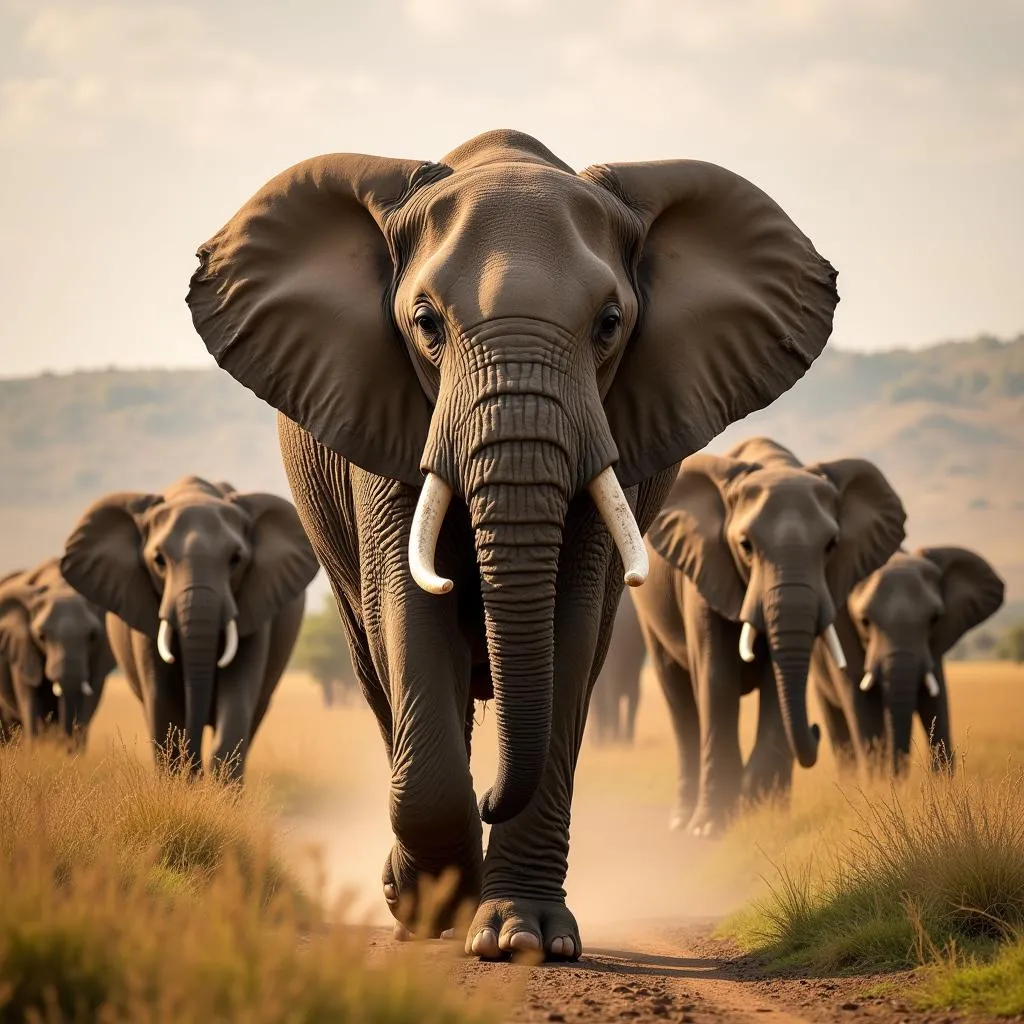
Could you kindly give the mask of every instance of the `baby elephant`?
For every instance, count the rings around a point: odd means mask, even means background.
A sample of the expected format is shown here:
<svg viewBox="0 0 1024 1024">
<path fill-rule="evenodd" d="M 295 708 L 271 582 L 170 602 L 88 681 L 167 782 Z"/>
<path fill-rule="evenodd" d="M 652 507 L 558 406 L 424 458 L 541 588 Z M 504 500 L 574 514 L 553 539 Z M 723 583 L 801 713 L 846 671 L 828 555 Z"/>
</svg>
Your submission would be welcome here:
<svg viewBox="0 0 1024 1024">
<path fill-rule="evenodd" d="M 231 486 L 186 476 L 160 494 L 120 493 L 107 496 L 88 509 L 68 541 L 61 568 L 67 580 L 108 611 L 107 624 L 114 655 L 145 710 L 150 736 L 160 751 L 173 735 L 173 752 L 194 770 L 200 767 L 202 735 L 208 724 L 216 730 L 213 759 L 235 778 L 242 777 L 246 754 L 292 651 L 303 616 L 306 588 L 319 568 L 292 503 L 271 494 L 237 493 Z"/>
<path fill-rule="evenodd" d="M 894 554 L 887 563 L 854 589 L 836 624 L 849 661 L 847 672 L 839 672 L 822 651 L 815 651 L 812 674 L 833 745 L 841 761 L 864 764 L 873 749 L 883 751 L 894 774 L 906 769 L 914 716 L 917 712 L 928 736 L 935 770 L 951 763 L 952 750 L 947 691 L 942 660 L 945 653 L 968 631 L 995 613 L 1004 601 L 1004 583 L 988 563 L 978 555 L 960 547 L 937 547 Z"/>
<path fill-rule="evenodd" d="M 63 579 L 56 559 L 49 560 L 32 570 L 13 573 L 0 581 L 0 733 L 7 739 L 15 727 L 20 727 L 28 739 L 38 736 L 47 723 L 56 723 L 75 747 L 84 746 L 87 727 L 98 705 L 106 678 L 115 665 L 103 623 L 104 612 L 78 593 Z"/>
</svg>

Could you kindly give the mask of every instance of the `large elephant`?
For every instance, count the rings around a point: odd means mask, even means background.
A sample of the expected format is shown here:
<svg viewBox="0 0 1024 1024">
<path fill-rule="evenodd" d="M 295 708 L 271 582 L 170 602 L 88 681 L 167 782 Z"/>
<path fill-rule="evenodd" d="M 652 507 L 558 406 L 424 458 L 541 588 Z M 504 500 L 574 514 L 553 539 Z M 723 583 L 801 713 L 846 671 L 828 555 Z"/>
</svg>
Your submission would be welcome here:
<svg viewBox="0 0 1024 1024">
<path fill-rule="evenodd" d="M 702 453 L 684 460 L 671 494 L 646 537 L 652 557 L 651 580 L 635 596 L 648 653 L 669 705 L 679 750 L 678 793 L 670 824 L 704 837 L 720 833 L 742 795 L 751 798 L 789 790 L 794 758 L 803 766 L 814 765 L 821 730 L 807 721 L 807 682 L 813 647 L 821 636 L 835 662 L 844 664 L 833 618 L 854 585 L 884 563 L 904 538 L 905 511 L 897 495 L 876 466 L 862 459 L 847 459 L 804 466 L 790 451 L 765 438 L 751 438 L 721 456 Z M 755 748 L 744 768 L 738 730 L 740 698 L 756 690 L 760 696 Z"/>
<path fill-rule="evenodd" d="M 872 753 L 882 753 L 891 771 L 899 774 L 907 765 L 915 713 L 920 717 L 932 751 L 931 764 L 936 770 L 952 763 L 953 750 L 943 656 L 965 633 L 995 613 L 1004 601 L 1004 582 L 980 555 L 960 547 L 934 547 L 894 554 L 885 565 L 855 587 L 837 618 L 837 628 L 850 662 L 846 672 L 840 672 L 817 650 L 812 665 L 812 675 L 831 739 L 840 761 L 847 765 L 868 763 Z"/>
<path fill-rule="evenodd" d="M 192 476 L 181 479 L 161 493 L 115 493 L 98 500 L 85 513 L 67 542 L 60 570 L 76 588 L 107 611 L 107 629 L 117 662 L 144 708 L 149 732 L 161 759 L 173 756 L 195 771 L 200 767 L 204 727 L 215 728 L 213 760 L 230 778 L 242 778 L 247 751 L 286 665 L 301 625 L 307 587 L 319 567 L 291 502 L 269 493 L 238 493 L 231 487 Z"/>
<path fill-rule="evenodd" d="M 603 165 L 576 173 L 539 142 L 521 133 L 495 130 L 468 141 L 438 163 L 344 154 L 301 162 L 268 183 L 201 249 L 188 300 L 196 329 L 221 366 L 277 409 L 283 458 L 300 515 L 338 599 L 361 685 L 379 723 L 392 769 L 390 816 L 396 840 L 384 867 L 384 896 L 401 926 L 413 927 L 418 879 L 455 867 L 461 884 L 433 924 L 443 930 L 464 898 L 478 903 L 466 950 L 492 959 L 517 949 L 543 949 L 554 958 L 577 958 L 582 945 L 564 893 L 573 777 L 593 681 L 601 665 L 623 583 L 640 584 L 648 571 L 641 535 L 663 500 L 680 460 L 736 418 L 773 400 L 803 374 L 828 340 L 836 298 L 835 272 L 778 206 L 749 182 L 717 166 L 690 161 Z M 494 694 L 499 746 L 498 776 L 477 807 L 468 760 L 473 700 Z M 493 826 L 482 858 L 481 819 Z"/>
<path fill-rule="evenodd" d="M 591 701 L 593 741 L 598 745 L 613 744 L 632 745 L 634 738 L 636 716 L 639 702 L 641 673 L 646 653 L 645 644 L 633 602 L 627 592 L 620 600 L 613 627 L 609 648 L 602 668 L 595 682 Z"/>
<path fill-rule="evenodd" d="M 32 570 L 11 573 L 0 582 L 0 730 L 6 738 L 18 726 L 27 738 L 35 738 L 49 723 L 56 723 L 75 748 L 85 746 L 87 729 L 99 703 L 108 674 L 115 666 L 105 629 L 103 611 L 73 589 L 61 575 L 57 559 L 51 559 Z"/>
</svg>

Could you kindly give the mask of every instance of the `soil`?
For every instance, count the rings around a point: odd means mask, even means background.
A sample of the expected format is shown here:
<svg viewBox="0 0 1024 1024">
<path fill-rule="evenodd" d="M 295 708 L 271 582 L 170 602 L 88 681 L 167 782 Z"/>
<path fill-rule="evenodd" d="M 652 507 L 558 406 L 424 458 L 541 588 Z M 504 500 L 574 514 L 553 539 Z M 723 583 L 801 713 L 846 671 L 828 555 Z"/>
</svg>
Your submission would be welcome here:
<svg viewBox="0 0 1024 1024">
<path fill-rule="evenodd" d="M 909 973 L 825 978 L 769 977 L 756 959 L 745 955 L 728 943 L 710 938 L 714 922 L 702 921 L 675 928 L 644 926 L 645 941 L 623 935 L 616 944 L 588 949 L 578 963 L 536 965 L 480 962 L 462 957 L 449 962 L 453 982 L 473 991 L 493 986 L 514 1004 L 506 1024 L 629 1022 L 633 1024 L 723 1024 L 733 1021 L 782 1024 L 956 1024 L 966 1019 L 959 1013 L 917 1011 L 894 995 L 866 995 L 878 987 L 898 994 L 909 980 Z M 438 942 L 417 945 L 429 955 L 452 953 L 451 944 Z M 383 930 L 373 944 L 383 951 L 397 947 Z M 974 1017 L 970 1024 L 984 1024 Z"/>
</svg>

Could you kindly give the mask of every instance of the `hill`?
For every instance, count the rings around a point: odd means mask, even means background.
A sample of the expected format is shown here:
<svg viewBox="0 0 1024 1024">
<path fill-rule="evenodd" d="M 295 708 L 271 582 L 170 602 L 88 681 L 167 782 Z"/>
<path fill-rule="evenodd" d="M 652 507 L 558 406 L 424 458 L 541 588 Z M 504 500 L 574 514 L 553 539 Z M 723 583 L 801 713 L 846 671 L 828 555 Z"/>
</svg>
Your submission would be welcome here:
<svg viewBox="0 0 1024 1024">
<path fill-rule="evenodd" d="M 1016 532 L 1024 507 L 1024 334 L 1008 342 L 989 337 L 937 345 L 923 350 L 865 354 L 828 349 L 800 383 L 770 407 L 729 428 L 709 447 L 717 452 L 754 433 L 773 436 L 807 461 L 857 454 L 876 461 L 905 498 L 910 544 L 959 543 L 980 549 L 1007 579 L 1012 599 L 1024 599 L 1024 549 Z M 83 506 L 112 490 L 157 490 L 187 472 L 227 480 L 240 489 L 288 493 L 277 447 L 274 412 L 219 370 L 96 371 L 0 381 L 0 571 L 36 562 L 58 550 Z"/>
</svg>

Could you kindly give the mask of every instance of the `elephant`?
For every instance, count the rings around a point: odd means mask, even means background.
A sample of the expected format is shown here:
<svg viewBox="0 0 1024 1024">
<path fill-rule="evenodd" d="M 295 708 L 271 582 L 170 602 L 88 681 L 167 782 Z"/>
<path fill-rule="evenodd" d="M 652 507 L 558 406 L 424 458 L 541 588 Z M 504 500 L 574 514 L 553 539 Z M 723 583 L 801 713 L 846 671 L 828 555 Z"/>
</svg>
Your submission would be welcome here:
<svg viewBox="0 0 1024 1024">
<path fill-rule="evenodd" d="M 753 800 L 775 793 L 785 798 L 791 785 L 794 759 L 806 768 L 816 763 L 821 728 L 809 724 L 806 699 L 810 662 L 815 644 L 824 643 L 833 662 L 846 663 L 833 620 L 854 585 L 884 563 L 904 539 L 905 510 L 898 496 L 879 469 L 864 459 L 843 459 L 804 466 L 790 450 L 762 436 L 739 442 L 725 455 L 699 453 L 684 460 L 668 499 L 647 534 L 652 578 L 634 597 L 652 665 L 668 702 L 678 750 L 678 790 L 669 825 L 701 837 L 720 835 L 743 797 Z M 760 694 L 756 741 L 744 767 L 738 730 L 741 697 L 756 690 Z"/>
<path fill-rule="evenodd" d="M 624 594 L 619 603 L 607 656 L 595 683 L 591 702 L 594 718 L 593 741 L 600 746 L 606 743 L 632 745 L 640 694 L 640 676 L 646 654 L 646 650 L 635 608 L 628 594 Z"/>
<path fill-rule="evenodd" d="M 47 725 L 55 722 L 73 749 L 82 749 L 86 743 L 88 726 L 99 704 L 107 677 L 114 667 L 114 659 L 106 635 L 103 611 L 72 588 L 61 574 L 57 558 L 51 558 L 32 570 L 10 573 L 0 583 L 0 732 L 8 738 L 17 726 L 28 740 L 38 737 Z"/>
<path fill-rule="evenodd" d="M 531 949 L 553 959 L 577 959 L 583 947 L 564 890 L 573 779 L 594 680 L 602 664 L 623 585 L 640 585 L 648 572 L 642 535 L 667 492 L 679 461 L 735 419 L 774 400 L 804 374 L 828 341 L 836 302 L 835 271 L 785 213 L 759 189 L 724 168 L 696 161 L 605 164 L 577 172 L 538 141 L 520 132 L 498 129 L 475 137 L 436 162 L 340 153 L 305 160 L 272 179 L 200 248 L 187 299 L 198 335 L 221 367 L 276 409 L 283 460 L 296 506 L 339 604 L 361 689 L 377 720 L 392 770 L 388 810 L 395 839 L 382 871 L 383 894 L 403 939 L 451 931 L 465 903 L 477 909 L 465 935 L 466 953 L 490 960 Z M 469 764 L 474 701 L 493 697 L 498 737 L 498 776 L 477 804 Z M 418 927 L 420 881 L 448 873 L 458 885 Z M 491 825 L 484 858 L 481 823 Z"/>
<path fill-rule="evenodd" d="M 816 650 L 811 674 L 830 738 L 841 766 L 870 765 L 873 753 L 882 753 L 889 771 L 898 776 L 907 768 L 915 712 L 919 716 L 929 741 L 931 767 L 936 771 L 953 766 L 953 750 L 943 656 L 964 634 L 994 614 L 1004 601 L 1004 582 L 982 556 L 961 547 L 931 547 L 894 553 L 886 564 L 857 585 L 837 617 L 837 629 L 850 662 L 846 672 L 840 672 Z"/>
<path fill-rule="evenodd" d="M 143 707 L 158 763 L 197 773 L 202 765 L 201 741 L 206 725 L 215 728 L 213 766 L 227 779 L 241 781 L 248 750 L 288 661 L 302 621 L 306 589 L 319 567 L 291 502 L 267 493 L 240 493 L 228 485 L 186 475 L 161 493 L 120 492 L 104 496 L 87 509 L 67 541 L 60 568 L 66 579 L 107 612 L 107 627 L 115 659 Z"/>
</svg>

